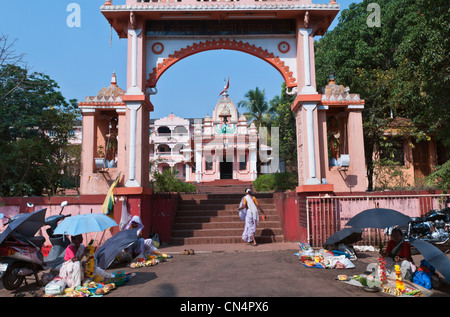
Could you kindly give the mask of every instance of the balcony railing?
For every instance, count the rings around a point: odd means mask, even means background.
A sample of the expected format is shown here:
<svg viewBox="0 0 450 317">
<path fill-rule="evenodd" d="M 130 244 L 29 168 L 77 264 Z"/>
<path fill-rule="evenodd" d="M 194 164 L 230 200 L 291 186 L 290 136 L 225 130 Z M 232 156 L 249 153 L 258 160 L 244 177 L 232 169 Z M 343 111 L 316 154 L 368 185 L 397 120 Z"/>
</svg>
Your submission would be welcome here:
<svg viewBox="0 0 450 317">
<path fill-rule="evenodd" d="M 108 3 L 112 3 L 114 5 L 124 5 L 126 1 L 126 5 L 137 5 L 157 3 L 178 3 L 189 4 L 205 2 L 208 3 L 240 3 L 245 4 L 263 2 L 273 2 L 277 3 L 282 2 L 294 2 L 306 5 L 333 5 L 337 5 L 336 0 L 106 0 Z M 313 1 L 318 2 L 322 3 L 313 3 Z"/>
</svg>

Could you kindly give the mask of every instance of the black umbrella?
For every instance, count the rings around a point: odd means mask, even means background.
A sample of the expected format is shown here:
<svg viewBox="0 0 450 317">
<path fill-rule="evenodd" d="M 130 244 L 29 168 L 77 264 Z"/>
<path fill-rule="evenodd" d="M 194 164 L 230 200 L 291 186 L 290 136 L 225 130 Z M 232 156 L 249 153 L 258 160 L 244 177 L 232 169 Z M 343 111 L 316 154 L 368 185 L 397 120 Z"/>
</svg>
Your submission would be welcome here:
<svg viewBox="0 0 450 317">
<path fill-rule="evenodd" d="M 336 245 L 340 243 L 347 244 L 345 245 L 350 245 L 357 242 L 362 240 L 362 229 L 358 228 L 345 228 L 336 232 L 328 238 L 324 245 Z"/>
<path fill-rule="evenodd" d="M 414 245 L 421 254 L 422 254 L 426 261 L 432 265 L 445 277 L 448 282 L 450 282 L 450 259 L 443 252 L 433 245 L 423 240 L 419 240 L 411 239 L 410 241 L 412 245 Z"/>
<path fill-rule="evenodd" d="M 7 228 L 0 234 L 0 244 L 5 240 L 14 232 L 24 236 L 28 238 L 32 238 L 37 232 L 41 227 L 45 225 L 45 220 L 46 208 L 30 213 L 19 214 L 14 220 L 9 223 Z"/>
<path fill-rule="evenodd" d="M 395 226 L 407 226 L 412 219 L 408 216 L 400 212 L 391 209 L 377 208 L 365 210 L 356 215 L 347 222 L 346 226 L 357 228 L 377 228 L 382 229 Z"/>
<path fill-rule="evenodd" d="M 108 268 L 114 260 L 116 256 L 122 252 L 125 249 L 130 246 L 138 240 L 137 232 L 139 229 L 137 228 L 120 231 L 112 237 L 105 241 L 103 245 L 98 248 L 95 254 L 95 258 L 97 261 L 97 266 L 104 270 Z"/>
</svg>

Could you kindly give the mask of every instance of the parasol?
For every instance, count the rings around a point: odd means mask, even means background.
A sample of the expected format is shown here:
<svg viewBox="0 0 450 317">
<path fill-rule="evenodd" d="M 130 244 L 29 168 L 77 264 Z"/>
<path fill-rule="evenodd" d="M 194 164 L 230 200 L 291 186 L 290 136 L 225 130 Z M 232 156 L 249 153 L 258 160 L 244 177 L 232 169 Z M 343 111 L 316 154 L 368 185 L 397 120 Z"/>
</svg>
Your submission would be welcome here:
<svg viewBox="0 0 450 317">
<path fill-rule="evenodd" d="M 390 209 L 378 208 L 364 210 L 359 213 L 349 220 L 346 225 L 355 228 L 375 228 L 382 229 L 395 226 L 407 226 L 411 218 L 398 211 Z"/>
<path fill-rule="evenodd" d="M 137 241 L 138 237 L 137 233 L 139 229 L 137 228 L 134 228 L 125 230 L 119 232 L 112 237 L 105 241 L 105 243 L 101 246 L 98 249 L 95 253 L 95 258 L 97 261 L 97 266 L 104 270 L 108 268 L 114 260 L 117 255 Z"/>
<path fill-rule="evenodd" d="M 345 228 L 336 232 L 327 239 L 324 245 L 336 245 L 342 243 L 346 245 L 350 245 L 354 243 L 362 240 L 362 229 L 358 228 Z"/>
<path fill-rule="evenodd" d="M 13 233 L 17 233 L 27 238 L 33 238 L 34 236 L 41 227 L 45 225 L 45 220 L 46 208 L 30 213 L 26 213 L 17 215 L 13 220 L 11 220 L 8 226 L 0 235 L 0 244 L 9 237 L 9 235 Z"/>
<path fill-rule="evenodd" d="M 440 250 L 432 244 L 422 240 L 410 239 L 410 243 L 417 248 L 418 251 L 422 254 L 426 261 L 435 267 L 437 271 L 438 271 L 445 277 L 448 282 L 450 282 L 450 259 Z"/>
<path fill-rule="evenodd" d="M 54 232 L 54 234 L 66 234 L 72 236 L 92 232 L 97 232 L 105 230 L 118 225 L 115 221 L 108 216 L 103 214 L 97 213 L 90 213 L 88 214 L 82 214 L 70 217 L 63 220 L 57 227 Z"/>
</svg>

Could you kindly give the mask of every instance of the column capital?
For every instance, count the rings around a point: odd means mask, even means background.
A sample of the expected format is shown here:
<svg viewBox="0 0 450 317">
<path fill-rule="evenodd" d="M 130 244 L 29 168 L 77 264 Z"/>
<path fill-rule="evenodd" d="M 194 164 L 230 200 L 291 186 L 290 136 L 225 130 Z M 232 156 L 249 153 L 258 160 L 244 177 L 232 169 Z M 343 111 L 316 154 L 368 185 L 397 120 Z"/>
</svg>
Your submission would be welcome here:
<svg viewBox="0 0 450 317">
<path fill-rule="evenodd" d="M 299 28 L 299 32 L 303 35 L 301 36 L 309 36 L 312 32 L 312 28 Z"/>
<path fill-rule="evenodd" d="M 298 111 L 301 109 L 301 105 L 309 104 L 313 104 L 318 105 L 321 101 L 321 95 L 319 94 L 298 94 L 296 98 L 291 106 L 291 110 L 294 111 Z"/>
<path fill-rule="evenodd" d="M 121 96 L 123 102 L 125 102 L 127 106 L 131 111 L 132 107 L 136 107 L 132 105 L 136 105 L 139 104 L 139 105 L 136 110 L 138 110 L 139 109 L 141 105 L 145 105 L 148 109 L 148 110 L 153 112 L 154 108 L 152 104 L 144 94 L 125 94 Z"/>
<path fill-rule="evenodd" d="M 128 33 L 132 36 L 134 37 L 135 35 L 136 37 L 140 35 L 142 31 L 142 29 L 128 29 Z"/>
</svg>

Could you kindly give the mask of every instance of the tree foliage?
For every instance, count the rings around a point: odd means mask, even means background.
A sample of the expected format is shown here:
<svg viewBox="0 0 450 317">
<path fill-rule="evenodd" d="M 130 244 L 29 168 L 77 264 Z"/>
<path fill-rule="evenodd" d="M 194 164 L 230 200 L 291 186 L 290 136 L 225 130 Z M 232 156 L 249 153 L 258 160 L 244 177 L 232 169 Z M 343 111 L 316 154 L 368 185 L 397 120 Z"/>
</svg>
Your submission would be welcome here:
<svg viewBox="0 0 450 317">
<path fill-rule="evenodd" d="M 12 64 L 6 63 L 0 65 L 0 125 L 0 195 L 7 196 L 39 195 L 46 194 L 51 195 L 56 193 L 60 187 L 63 176 L 61 172 L 65 163 L 64 149 L 67 145 L 69 140 L 69 133 L 73 128 L 77 118 L 78 112 L 75 100 L 67 102 L 59 91 L 57 83 L 45 74 L 35 72 L 31 73 L 16 61 Z M 0 56 L 5 56 L 6 52 L 1 52 Z M 48 135 L 51 130 L 52 136 Z"/>
<path fill-rule="evenodd" d="M 281 88 L 281 93 L 279 96 L 275 96 L 270 102 L 271 107 L 274 111 L 275 116 L 274 125 L 279 126 L 279 154 L 281 159 L 283 159 L 286 164 L 286 170 L 289 172 L 297 172 L 297 148 L 296 125 L 296 120 L 295 113 L 290 109 L 295 99 L 295 95 L 288 95 L 286 92 L 286 86 L 284 81 Z"/>
<path fill-rule="evenodd" d="M 244 114 L 248 120 L 253 122 L 257 128 L 264 126 L 269 128 L 273 120 L 272 113 L 273 115 L 273 110 L 270 106 L 269 102 L 267 102 L 265 94 L 265 90 L 260 90 L 257 86 L 254 90 L 252 89 L 248 91 L 245 95 L 245 99 L 238 102 L 238 108 L 243 108 L 247 111 Z"/>
<path fill-rule="evenodd" d="M 196 186 L 190 183 L 187 183 L 181 180 L 177 176 L 177 172 L 170 169 L 165 170 L 161 173 L 158 171 L 153 172 L 152 177 L 151 185 L 155 192 L 187 192 L 191 193 L 196 192 Z"/>
<path fill-rule="evenodd" d="M 333 71 L 338 83 L 350 87 L 351 91 L 359 93 L 365 101 L 365 108 L 363 112 L 366 160 L 368 167 L 369 189 L 371 185 L 374 167 L 372 160 L 374 150 L 382 144 L 384 128 L 392 121 L 391 116 L 410 119 L 416 129 L 409 134 L 419 141 L 432 137 L 450 146 L 450 131 L 447 127 L 450 117 L 449 94 L 449 35 L 450 7 L 448 1 L 438 0 L 381 0 L 377 1 L 381 9 L 381 27 L 370 27 L 366 21 L 370 13 L 367 8 L 371 1 L 365 0 L 360 3 L 352 3 L 347 10 L 343 10 L 337 26 L 318 41 L 315 46 L 315 54 L 317 81 L 317 86 L 321 87 L 327 85 L 329 72 Z"/>
</svg>

